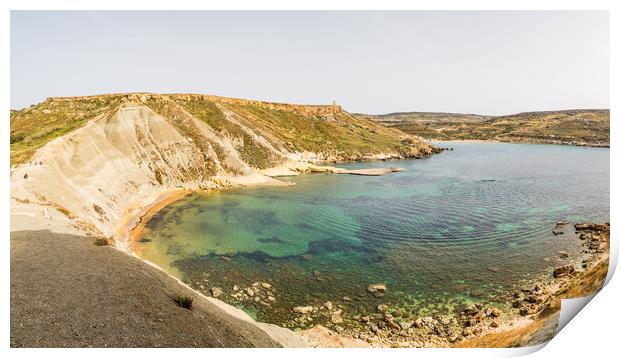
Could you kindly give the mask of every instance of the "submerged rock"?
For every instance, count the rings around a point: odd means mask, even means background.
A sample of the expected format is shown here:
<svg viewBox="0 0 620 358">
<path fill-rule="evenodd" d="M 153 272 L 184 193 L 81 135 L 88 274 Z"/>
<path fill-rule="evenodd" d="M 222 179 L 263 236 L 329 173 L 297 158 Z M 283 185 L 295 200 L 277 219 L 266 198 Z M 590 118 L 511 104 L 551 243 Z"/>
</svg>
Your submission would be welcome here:
<svg viewBox="0 0 620 358">
<path fill-rule="evenodd" d="M 311 306 L 298 306 L 293 308 L 293 312 L 301 314 L 308 314 L 312 312 L 313 311 L 313 307 Z"/>
<path fill-rule="evenodd" d="M 370 293 L 374 293 L 373 294 L 378 292 L 381 293 L 385 293 L 387 289 L 385 284 L 372 284 L 367 287 L 367 291 Z"/>
<path fill-rule="evenodd" d="M 221 288 L 217 287 L 212 287 L 210 291 L 211 291 L 211 293 L 212 297 L 216 298 L 222 295 L 223 294 L 223 290 Z"/>
<path fill-rule="evenodd" d="M 331 322 L 335 324 L 339 324 L 343 323 L 343 319 L 340 313 L 335 313 L 331 315 Z"/>
</svg>

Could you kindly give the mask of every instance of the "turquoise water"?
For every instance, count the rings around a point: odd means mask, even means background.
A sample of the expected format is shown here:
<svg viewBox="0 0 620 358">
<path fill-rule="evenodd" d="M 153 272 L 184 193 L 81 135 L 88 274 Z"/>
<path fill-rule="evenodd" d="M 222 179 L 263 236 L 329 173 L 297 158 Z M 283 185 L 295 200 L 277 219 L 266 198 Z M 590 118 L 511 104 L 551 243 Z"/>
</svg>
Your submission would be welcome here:
<svg viewBox="0 0 620 358">
<path fill-rule="evenodd" d="M 557 237 L 551 233 L 557 220 L 609 222 L 609 149 L 545 145 L 482 143 L 439 143 L 455 149 L 426 159 L 346 164 L 346 168 L 401 167 L 407 170 L 379 177 L 319 174 L 306 175 L 283 179 L 295 182 L 295 186 L 243 189 L 194 195 L 165 208 L 148 223 L 144 238 L 151 241 L 136 243 L 141 256 L 158 264 L 205 293 L 213 286 L 224 288 L 223 300 L 243 308 L 260 320 L 293 327 L 304 325 L 293 321 L 292 307 L 322 303 L 328 300 L 341 305 L 350 316 L 372 312 L 380 302 L 399 308 L 408 316 L 448 314 L 465 303 L 499 301 L 499 296 L 523 280 L 549 274 L 553 267 L 580 256 L 580 243 L 571 232 Z M 268 307 L 252 302 L 240 302 L 231 297 L 233 285 L 246 287 L 257 281 L 270 282 L 277 291 L 277 301 Z M 371 283 L 387 283 L 386 297 L 376 298 L 364 290 Z M 561 250 L 569 252 L 569 259 L 560 259 L 556 253 Z"/>
</svg>

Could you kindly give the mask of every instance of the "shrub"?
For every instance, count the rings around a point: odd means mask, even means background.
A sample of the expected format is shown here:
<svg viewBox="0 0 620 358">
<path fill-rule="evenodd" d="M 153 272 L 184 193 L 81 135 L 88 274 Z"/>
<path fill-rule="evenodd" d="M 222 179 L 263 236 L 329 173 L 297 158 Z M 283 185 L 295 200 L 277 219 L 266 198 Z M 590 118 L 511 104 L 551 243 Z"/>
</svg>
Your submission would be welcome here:
<svg viewBox="0 0 620 358">
<path fill-rule="evenodd" d="M 10 144 L 12 144 L 20 142 L 25 138 L 25 134 L 23 133 L 11 133 L 10 136 Z"/>
<path fill-rule="evenodd" d="M 71 212 L 67 209 L 63 207 L 56 207 L 57 210 L 62 213 L 66 216 L 70 218 L 72 217 Z"/>
<path fill-rule="evenodd" d="M 97 246 L 105 246 L 109 244 L 107 239 L 103 238 L 97 238 L 94 243 Z"/>
<path fill-rule="evenodd" d="M 189 296 L 187 296 L 177 293 L 176 293 L 171 296 L 172 300 L 180 307 L 187 309 L 191 309 L 192 307 L 193 302 L 193 298 Z"/>
</svg>

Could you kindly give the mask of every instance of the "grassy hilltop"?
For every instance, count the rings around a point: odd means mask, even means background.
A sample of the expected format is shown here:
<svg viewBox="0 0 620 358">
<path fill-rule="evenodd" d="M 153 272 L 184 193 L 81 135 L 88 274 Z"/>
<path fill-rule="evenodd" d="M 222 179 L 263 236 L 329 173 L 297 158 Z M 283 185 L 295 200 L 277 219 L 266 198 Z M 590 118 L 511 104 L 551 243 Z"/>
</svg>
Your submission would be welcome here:
<svg viewBox="0 0 620 358">
<path fill-rule="evenodd" d="M 260 168 L 272 166 L 278 160 L 270 146 L 292 153 L 305 151 L 319 154 L 322 159 L 353 160 L 381 153 L 396 153 L 405 157 L 413 157 L 429 151 L 428 145 L 397 130 L 382 126 L 370 120 L 353 116 L 338 106 L 313 106 L 273 103 L 203 95 L 189 95 L 183 94 L 161 95 L 145 94 L 121 94 L 79 97 L 51 98 L 25 109 L 11 111 L 10 123 L 11 163 L 16 164 L 27 162 L 36 150 L 52 140 L 83 126 L 90 120 L 104 116 L 112 116 L 124 103 L 138 102 L 146 105 L 163 117 L 189 137 L 195 135 L 191 127 L 183 128 L 182 116 L 190 116 L 206 124 L 219 135 L 232 139 L 244 160 L 253 167 Z M 195 138 L 197 143 L 209 144 L 221 155 L 222 151 L 204 138 Z"/>
<path fill-rule="evenodd" d="M 529 112 L 503 116 L 489 116 L 470 114 L 415 112 L 396 113 L 381 115 L 372 115 L 358 114 L 359 117 L 370 119 L 389 127 L 399 129 L 404 132 L 430 139 L 443 140 L 495 140 L 513 142 L 566 144 L 596 146 L 609 146 L 610 110 L 589 109 L 539 112 Z"/>
</svg>

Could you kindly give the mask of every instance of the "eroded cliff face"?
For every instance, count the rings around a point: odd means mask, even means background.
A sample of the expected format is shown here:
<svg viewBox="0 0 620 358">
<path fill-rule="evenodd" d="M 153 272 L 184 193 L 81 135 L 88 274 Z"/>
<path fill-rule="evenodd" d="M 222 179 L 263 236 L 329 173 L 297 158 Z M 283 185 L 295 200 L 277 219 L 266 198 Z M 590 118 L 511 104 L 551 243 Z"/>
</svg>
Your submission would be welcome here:
<svg viewBox="0 0 620 358">
<path fill-rule="evenodd" d="M 27 161 L 13 166 L 11 176 L 11 205 L 31 206 L 44 211 L 43 216 L 51 217 L 44 210 L 57 210 L 85 231 L 118 239 L 118 228 L 126 222 L 126 216 L 159 194 L 177 189 L 201 190 L 231 186 L 252 182 L 267 183 L 275 180 L 267 177 L 281 168 L 290 172 L 308 171 L 308 163 L 327 160 L 343 160 L 373 158 L 419 157 L 431 154 L 435 149 L 423 141 L 354 117 L 334 106 L 257 105 L 252 101 L 247 103 L 240 100 L 215 101 L 209 96 L 176 95 L 170 96 L 139 94 L 121 98 L 118 106 L 98 114 L 84 125 L 41 146 Z M 51 103 L 52 109 L 38 109 L 54 114 Z M 322 137 L 317 142 L 313 136 Z"/>
</svg>

